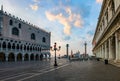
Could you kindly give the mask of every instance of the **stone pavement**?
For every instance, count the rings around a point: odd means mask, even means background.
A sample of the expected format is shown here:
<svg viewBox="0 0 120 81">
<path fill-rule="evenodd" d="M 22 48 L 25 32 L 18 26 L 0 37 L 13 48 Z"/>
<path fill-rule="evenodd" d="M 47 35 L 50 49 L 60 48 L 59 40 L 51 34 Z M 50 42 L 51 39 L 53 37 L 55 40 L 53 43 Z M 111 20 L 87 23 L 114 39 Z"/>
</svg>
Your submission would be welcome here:
<svg viewBox="0 0 120 81">
<path fill-rule="evenodd" d="M 109 64 L 107 65 L 104 64 L 104 63 L 100 61 L 93 60 L 91 61 L 73 61 L 68 63 L 68 65 L 58 69 L 50 71 L 47 72 L 36 76 L 25 80 L 23 81 L 120 81 L 120 68 L 114 66 Z"/>
</svg>

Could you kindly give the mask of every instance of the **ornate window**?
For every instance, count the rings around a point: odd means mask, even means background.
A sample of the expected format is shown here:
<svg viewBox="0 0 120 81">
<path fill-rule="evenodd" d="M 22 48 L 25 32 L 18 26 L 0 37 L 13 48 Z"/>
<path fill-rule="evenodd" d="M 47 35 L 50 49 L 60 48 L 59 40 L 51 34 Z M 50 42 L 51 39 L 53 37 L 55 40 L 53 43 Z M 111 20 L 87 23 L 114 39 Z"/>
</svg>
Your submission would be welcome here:
<svg viewBox="0 0 120 81">
<path fill-rule="evenodd" d="M 18 36 L 19 36 L 19 32 L 18 28 L 14 27 L 13 29 L 12 27 L 12 34 Z"/>
<path fill-rule="evenodd" d="M 46 38 L 44 36 L 42 39 L 42 42 L 46 42 Z"/>
<path fill-rule="evenodd" d="M 35 40 L 35 34 L 33 32 L 31 35 L 31 39 L 34 40 Z"/>
<path fill-rule="evenodd" d="M 9 25 L 13 25 L 13 21 L 11 19 L 9 22 Z"/>
</svg>

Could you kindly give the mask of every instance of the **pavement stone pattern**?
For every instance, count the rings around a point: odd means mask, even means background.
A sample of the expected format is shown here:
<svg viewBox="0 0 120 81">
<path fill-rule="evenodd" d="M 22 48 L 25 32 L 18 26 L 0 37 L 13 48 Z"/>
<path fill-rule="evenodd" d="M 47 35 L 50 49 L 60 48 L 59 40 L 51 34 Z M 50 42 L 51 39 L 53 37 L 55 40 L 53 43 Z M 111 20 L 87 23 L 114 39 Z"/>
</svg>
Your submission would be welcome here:
<svg viewBox="0 0 120 81">
<path fill-rule="evenodd" d="M 103 61 L 92 60 L 82 61 L 70 61 L 67 59 L 58 59 L 58 66 L 56 67 L 52 66 L 54 65 L 54 59 L 46 61 L 40 61 L 26 62 L 12 62 L 14 63 L 7 62 L 2 64 L 1 62 L 0 65 L 0 81 L 2 80 L 5 81 L 120 81 L 120 68 L 114 66 L 110 64 L 105 65 Z"/>
<path fill-rule="evenodd" d="M 46 73 L 41 75 L 39 75 L 33 78 L 26 80 L 23 81 L 120 81 L 120 68 L 114 66 L 109 64 L 105 65 L 104 62 L 98 61 L 92 60 L 94 61 L 74 61 L 69 63 L 69 65 L 59 69 L 55 70 L 51 72 Z"/>
</svg>

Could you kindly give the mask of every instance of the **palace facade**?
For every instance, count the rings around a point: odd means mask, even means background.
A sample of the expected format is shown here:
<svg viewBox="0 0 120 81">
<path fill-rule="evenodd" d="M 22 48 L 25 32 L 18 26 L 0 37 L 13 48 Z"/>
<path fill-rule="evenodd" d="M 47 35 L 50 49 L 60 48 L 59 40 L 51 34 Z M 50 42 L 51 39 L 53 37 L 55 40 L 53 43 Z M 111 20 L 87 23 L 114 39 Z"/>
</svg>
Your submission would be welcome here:
<svg viewBox="0 0 120 81">
<path fill-rule="evenodd" d="M 38 27 L 23 20 L 17 17 L 15 17 L 15 16 L 3 11 L 3 7 L 1 7 L 0 14 L 0 61 L 27 61 L 36 60 L 40 60 L 41 57 L 48 58 L 46 57 L 50 57 L 50 41 L 51 33 L 39 28 L 40 27 Z"/>
<path fill-rule="evenodd" d="M 104 59 L 106 59 L 110 62 L 115 63 L 120 62 L 120 1 L 118 0 L 103 0 L 103 2 L 100 13 L 96 29 L 93 40 L 92 45 L 93 43 L 93 52 L 96 56 L 97 57 Z"/>
</svg>

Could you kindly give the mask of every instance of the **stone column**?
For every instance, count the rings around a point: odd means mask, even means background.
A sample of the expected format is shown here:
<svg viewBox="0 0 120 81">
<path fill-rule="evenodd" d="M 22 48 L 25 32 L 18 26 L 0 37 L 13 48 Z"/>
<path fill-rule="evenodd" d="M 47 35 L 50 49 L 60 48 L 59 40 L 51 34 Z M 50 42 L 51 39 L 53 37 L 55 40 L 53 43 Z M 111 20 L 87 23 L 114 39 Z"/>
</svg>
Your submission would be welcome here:
<svg viewBox="0 0 120 81">
<path fill-rule="evenodd" d="M 116 50 L 115 54 L 116 52 L 115 56 L 116 54 L 116 60 L 115 58 L 116 62 L 119 58 L 119 57 L 118 48 L 119 50 L 118 41 L 118 36 L 116 32 L 115 35 L 115 43 L 116 49 L 114 50 Z"/>
<path fill-rule="evenodd" d="M 29 62 L 31 59 L 30 58 L 30 54 L 28 54 Z"/>
<path fill-rule="evenodd" d="M 102 58 L 104 58 L 104 48 L 102 44 Z"/>
<path fill-rule="evenodd" d="M 24 54 L 22 54 L 22 61 L 24 61 Z"/>
<path fill-rule="evenodd" d="M 100 59 L 100 46 L 98 49 L 98 54 Z"/>
<path fill-rule="evenodd" d="M 38 62 L 40 59 L 40 53 L 38 53 Z"/>
<path fill-rule="evenodd" d="M 99 56 L 101 59 L 101 48 L 99 46 Z"/>
<path fill-rule="evenodd" d="M 118 39 L 118 59 L 120 63 L 120 29 L 118 32 L 118 37 L 117 35 Z"/>
<path fill-rule="evenodd" d="M 100 51 L 101 57 L 102 59 L 102 46 L 100 46 Z"/>
<path fill-rule="evenodd" d="M 15 54 L 15 63 L 17 60 L 17 54 Z"/>
<path fill-rule="evenodd" d="M 112 55 L 112 51 L 111 47 L 112 49 L 111 44 L 111 38 L 109 38 L 109 58 L 107 59 L 112 60 L 113 59 Z"/>
<path fill-rule="evenodd" d="M 102 44 L 102 58 L 104 58 L 103 46 Z"/>
<path fill-rule="evenodd" d="M 8 51 L 8 43 L 6 41 L 6 51 Z"/>
<path fill-rule="evenodd" d="M 6 52 L 5 57 L 6 62 L 8 62 L 8 52 L 7 54 Z"/>
<path fill-rule="evenodd" d="M 106 41 L 105 44 L 105 59 L 107 59 L 107 50 Z"/>
<path fill-rule="evenodd" d="M 69 55 L 69 44 L 66 44 L 66 54 L 68 58 Z"/>
<path fill-rule="evenodd" d="M 108 39 L 106 43 L 107 47 L 106 58 L 107 59 L 109 59 L 109 42 Z"/>
</svg>

